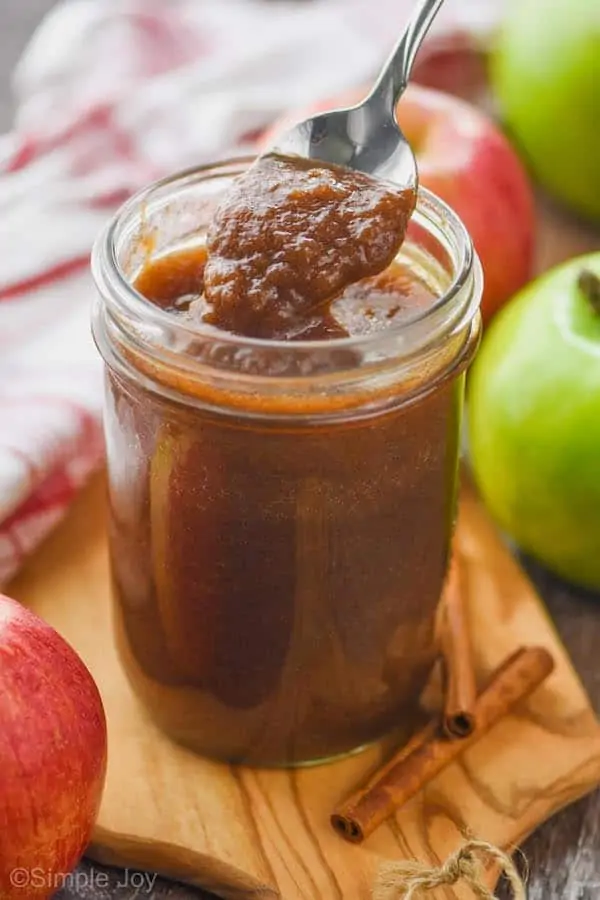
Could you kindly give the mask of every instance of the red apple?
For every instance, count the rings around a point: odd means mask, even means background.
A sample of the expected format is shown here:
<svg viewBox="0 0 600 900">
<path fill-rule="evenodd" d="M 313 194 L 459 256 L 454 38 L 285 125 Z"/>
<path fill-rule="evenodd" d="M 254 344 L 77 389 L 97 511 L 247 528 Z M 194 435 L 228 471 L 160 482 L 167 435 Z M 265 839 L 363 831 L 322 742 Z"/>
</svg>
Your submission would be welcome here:
<svg viewBox="0 0 600 900">
<path fill-rule="evenodd" d="M 483 266 L 485 282 L 482 310 L 484 322 L 489 321 L 500 306 L 532 277 L 535 225 L 533 194 L 522 164 L 506 138 L 491 119 L 470 104 L 451 95 L 417 85 L 410 85 L 398 106 L 399 123 L 416 153 L 421 184 L 431 190 L 453 208 L 468 229 Z M 309 110 L 301 110 L 278 121 L 261 140 L 261 147 L 269 147 L 275 135 L 313 112 L 357 102 L 365 94 L 353 92 L 328 100 Z"/>
<path fill-rule="evenodd" d="M 46 623 L 16 602 L 0 595 L 0 899 L 9 900 L 40 900 L 55 893 L 64 878 L 75 866 L 86 848 L 98 811 L 105 778 L 107 745 L 106 723 L 100 695 L 90 673 L 72 648 Z"/>
</svg>

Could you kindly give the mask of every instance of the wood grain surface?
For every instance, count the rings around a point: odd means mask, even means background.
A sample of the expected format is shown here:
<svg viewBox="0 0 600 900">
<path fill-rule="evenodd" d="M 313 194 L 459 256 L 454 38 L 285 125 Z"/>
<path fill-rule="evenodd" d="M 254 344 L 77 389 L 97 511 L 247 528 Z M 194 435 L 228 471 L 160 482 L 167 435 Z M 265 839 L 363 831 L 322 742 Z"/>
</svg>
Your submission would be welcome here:
<svg viewBox="0 0 600 900">
<path fill-rule="evenodd" d="M 597 900 L 600 894 L 600 790 L 557 815 L 539 829 L 523 846 L 529 869 L 529 900 Z M 524 564 L 545 601 L 564 642 L 592 700 L 600 712 L 600 595 L 584 592 L 562 582 L 531 561 L 523 560 Z M 210 900 L 205 892 L 158 878 L 150 888 L 140 873 L 115 869 L 84 861 L 66 887 L 57 894 L 56 900 L 137 900 L 147 895 L 160 900 Z M 43 13 L 53 5 L 53 0 L 0 0 L 0 129 L 8 128 L 12 104 L 9 98 L 9 74 L 28 35 Z M 544 203 L 539 240 L 539 262 L 541 269 L 562 258 L 600 246 L 598 233 Z M 509 894 L 502 887 L 497 891 L 500 900 L 508 900 Z"/>
<path fill-rule="evenodd" d="M 109 726 L 109 768 L 104 798 L 89 854 L 96 860 L 158 871 L 213 890 L 222 897 L 297 900 L 367 900 L 379 866 L 384 860 L 413 857 L 436 866 L 462 843 L 462 829 L 503 848 L 514 848 L 544 820 L 600 783 L 600 725 L 537 596 L 500 540 L 472 489 L 462 486 L 457 541 L 464 567 L 469 619 L 479 684 L 520 645 L 541 644 L 551 650 L 557 668 L 544 685 L 414 798 L 360 848 L 343 841 L 331 829 L 328 817 L 334 806 L 377 768 L 390 748 L 377 747 L 337 764 L 293 771 L 263 771 L 225 766 L 210 762 L 174 745 L 151 724 L 135 699 L 118 662 L 113 637 L 105 528 L 105 484 L 99 477 L 81 494 L 67 519 L 13 583 L 9 592 L 54 625 L 78 650 L 96 678 L 105 703 Z M 472 893 L 457 886 L 438 895 L 445 900 L 468 900 Z"/>
</svg>

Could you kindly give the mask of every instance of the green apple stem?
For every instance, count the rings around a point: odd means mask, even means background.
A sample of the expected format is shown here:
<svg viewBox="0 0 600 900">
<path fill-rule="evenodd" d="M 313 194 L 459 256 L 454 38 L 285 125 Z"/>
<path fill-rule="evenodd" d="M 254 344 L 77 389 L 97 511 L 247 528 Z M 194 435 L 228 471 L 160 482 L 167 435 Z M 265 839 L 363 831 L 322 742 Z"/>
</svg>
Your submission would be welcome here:
<svg viewBox="0 0 600 900">
<path fill-rule="evenodd" d="M 600 277 L 589 269 L 583 269 L 578 276 L 578 287 L 596 314 L 600 315 Z"/>
</svg>

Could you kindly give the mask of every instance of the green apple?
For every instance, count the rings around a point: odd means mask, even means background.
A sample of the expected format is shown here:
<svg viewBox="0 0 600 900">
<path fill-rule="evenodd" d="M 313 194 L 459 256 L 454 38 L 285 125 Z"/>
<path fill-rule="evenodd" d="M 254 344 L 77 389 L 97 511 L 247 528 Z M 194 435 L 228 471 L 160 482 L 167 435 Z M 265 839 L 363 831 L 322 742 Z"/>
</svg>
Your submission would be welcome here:
<svg viewBox="0 0 600 900">
<path fill-rule="evenodd" d="M 469 447 L 474 477 L 486 504 L 500 525 L 520 546 L 560 576 L 582 586 L 600 589 L 600 252 L 570 260 L 530 284 L 501 311 L 489 327 L 471 371 L 469 390 Z"/>
<path fill-rule="evenodd" d="M 584 216 L 600 221 L 600 1 L 593 0 L 512 0 L 492 58 L 492 81 L 506 125 L 538 180 L 551 194 Z"/>
</svg>

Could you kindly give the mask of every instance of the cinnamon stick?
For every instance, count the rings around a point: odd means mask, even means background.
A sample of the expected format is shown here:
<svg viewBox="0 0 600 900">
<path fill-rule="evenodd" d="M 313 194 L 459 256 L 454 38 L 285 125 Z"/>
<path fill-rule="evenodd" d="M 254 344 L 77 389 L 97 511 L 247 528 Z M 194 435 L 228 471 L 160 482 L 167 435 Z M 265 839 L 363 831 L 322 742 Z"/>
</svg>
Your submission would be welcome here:
<svg viewBox="0 0 600 900">
<path fill-rule="evenodd" d="M 489 683 L 479 696 L 475 705 L 476 729 L 462 740 L 449 740 L 444 734 L 440 722 L 431 722 L 373 776 L 369 783 L 336 809 L 331 818 L 332 825 L 339 834 L 351 842 L 360 843 L 376 830 L 382 823 L 416 794 L 455 759 L 478 741 L 520 701 L 530 695 L 548 676 L 554 668 L 554 662 L 550 653 L 543 647 L 520 648 L 496 669 Z"/>
<path fill-rule="evenodd" d="M 452 556 L 446 580 L 442 601 L 441 649 L 444 662 L 445 684 L 443 727 L 446 734 L 450 737 L 463 739 L 472 733 L 475 727 L 475 707 L 477 695 L 475 672 L 466 605 L 466 595 L 462 560 L 456 550 Z"/>
</svg>

